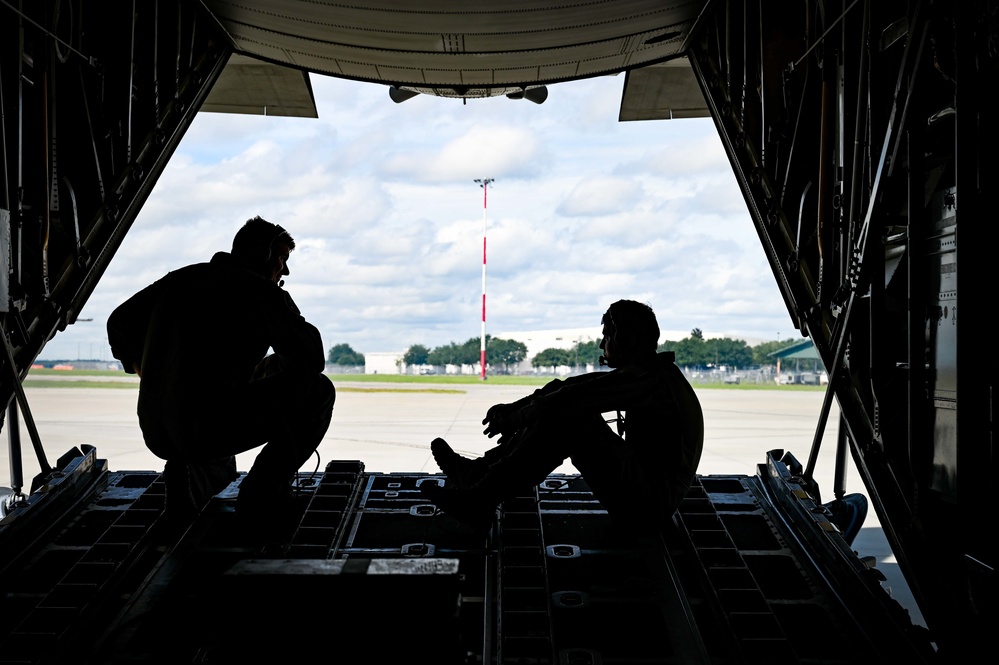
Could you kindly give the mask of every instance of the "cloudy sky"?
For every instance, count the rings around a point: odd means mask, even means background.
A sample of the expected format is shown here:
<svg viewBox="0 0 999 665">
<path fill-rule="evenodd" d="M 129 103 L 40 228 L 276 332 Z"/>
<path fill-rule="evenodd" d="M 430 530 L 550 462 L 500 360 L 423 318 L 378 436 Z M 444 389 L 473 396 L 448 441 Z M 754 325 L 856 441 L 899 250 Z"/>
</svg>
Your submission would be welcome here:
<svg viewBox="0 0 999 665">
<path fill-rule="evenodd" d="M 312 76 L 320 119 L 296 119 L 202 113 L 198 116 L 80 317 L 86 318 L 52 340 L 40 355 L 42 359 L 111 358 L 105 335 L 106 317 L 119 302 L 170 270 L 230 248 L 232 235 L 246 219 L 258 214 L 287 228 L 297 241 L 286 286 L 305 316 L 320 329 L 326 347 L 345 342 L 361 353 L 403 351 L 416 342 L 431 347 L 479 336 L 481 326 L 483 197 L 475 178 L 494 178 L 487 195 L 487 332 L 599 327 L 599 317 L 609 303 L 620 298 L 638 299 L 654 307 L 663 330 L 686 331 L 693 329 L 751 341 L 797 337 L 712 124 L 708 119 L 621 123 L 617 120 L 624 75 L 552 86 L 544 105 L 501 98 L 467 101 L 418 96 L 399 105 L 390 102 L 386 87 Z"/>
</svg>

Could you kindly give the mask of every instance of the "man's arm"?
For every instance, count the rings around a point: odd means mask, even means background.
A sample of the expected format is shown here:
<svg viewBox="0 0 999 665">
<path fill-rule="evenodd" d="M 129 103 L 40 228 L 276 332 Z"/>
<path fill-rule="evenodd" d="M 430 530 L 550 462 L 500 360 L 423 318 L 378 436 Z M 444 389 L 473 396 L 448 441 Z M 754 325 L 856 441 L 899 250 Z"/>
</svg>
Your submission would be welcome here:
<svg viewBox="0 0 999 665">
<path fill-rule="evenodd" d="M 532 402 L 532 406 L 539 410 L 558 410 L 593 413 L 602 413 L 619 410 L 623 411 L 647 400 L 652 393 L 661 387 L 663 379 L 652 366 L 646 367 L 629 366 L 609 372 L 590 373 L 591 380 L 581 381 L 567 380 L 556 390 L 537 396 Z"/>
<path fill-rule="evenodd" d="M 497 435 L 501 435 L 500 444 L 504 441 L 506 435 L 514 433 L 530 422 L 537 416 L 538 410 L 537 405 L 540 399 L 558 392 L 567 386 L 578 386 L 592 382 L 608 372 L 593 372 L 563 379 L 554 379 L 532 393 L 512 403 L 502 403 L 491 406 L 482 422 L 485 427 L 483 433 L 491 438 Z"/>
<path fill-rule="evenodd" d="M 151 313 L 159 294 L 159 283 L 157 282 L 138 292 L 116 308 L 109 317 L 107 323 L 107 334 L 113 357 L 121 361 L 125 373 L 141 375 L 141 361 Z"/>
<path fill-rule="evenodd" d="M 508 405 L 517 408 L 525 407 L 542 397 L 553 394 L 568 386 L 577 386 L 591 382 L 611 373 L 609 372 L 591 372 L 574 376 L 563 379 L 553 379 L 540 388 L 528 395 Z"/>
<path fill-rule="evenodd" d="M 272 294 L 272 299 L 266 313 L 273 340 L 271 345 L 275 353 L 280 356 L 287 366 L 308 371 L 321 372 L 325 370 L 326 355 L 318 329 L 304 318 L 289 294 L 275 285 Z"/>
</svg>

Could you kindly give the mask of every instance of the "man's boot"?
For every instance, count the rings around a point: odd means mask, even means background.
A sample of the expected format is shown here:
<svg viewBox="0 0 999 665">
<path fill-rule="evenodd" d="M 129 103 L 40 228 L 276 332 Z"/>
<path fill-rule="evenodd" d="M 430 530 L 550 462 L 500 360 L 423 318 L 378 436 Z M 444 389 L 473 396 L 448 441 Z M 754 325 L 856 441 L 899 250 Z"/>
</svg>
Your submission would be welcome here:
<svg viewBox="0 0 999 665">
<path fill-rule="evenodd" d="M 187 524 L 193 521 L 199 514 L 202 506 L 196 499 L 192 490 L 192 482 L 189 465 L 184 462 L 175 459 L 166 461 L 163 473 L 165 488 L 164 516 L 175 524 Z"/>
<path fill-rule="evenodd" d="M 295 474 L 276 474 L 267 470 L 251 469 L 240 483 L 236 503 L 236 513 L 242 518 L 251 522 L 257 521 L 274 522 L 289 513 L 293 500 L 291 484 Z"/>
<path fill-rule="evenodd" d="M 484 458 L 478 458 L 472 459 L 464 457 L 455 452 L 443 438 L 435 438 L 431 444 L 431 450 L 436 463 L 441 470 L 447 477 L 445 487 L 452 488 L 465 488 L 472 487 L 481 480 L 488 470 L 489 462 Z"/>
<path fill-rule="evenodd" d="M 441 511 L 476 531 L 487 531 L 492 525 L 496 510 L 501 498 L 491 493 L 488 493 L 477 487 L 456 487 L 450 488 L 442 487 L 434 483 L 421 483 L 420 488 L 421 492 Z"/>
<path fill-rule="evenodd" d="M 421 492 L 440 510 L 476 530 L 487 530 L 492 524 L 497 506 L 505 499 L 539 482 L 538 474 L 504 458 L 488 466 L 486 473 L 475 483 L 469 486 L 445 487 L 430 483 L 420 483 Z"/>
<path fill-rule="evenodd" d="M 230 485 L 239 475 L 236 469 L 235 457 L 229 457 L 224 459 L 198 463 L 189 465 L 189 471 L 192 493 L 196 501 L 203 507 L 213 497 Z"/>
</svg>

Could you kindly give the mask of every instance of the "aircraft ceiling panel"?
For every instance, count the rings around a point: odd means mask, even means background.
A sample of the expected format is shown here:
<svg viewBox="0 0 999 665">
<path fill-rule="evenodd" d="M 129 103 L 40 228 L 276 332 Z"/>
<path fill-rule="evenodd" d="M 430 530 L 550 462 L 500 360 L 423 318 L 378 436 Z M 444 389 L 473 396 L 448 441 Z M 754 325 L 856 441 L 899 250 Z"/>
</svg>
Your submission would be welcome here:
<svg viewBox="0 0 999 665">
<path fill-rule="evenodd" d="M 485 81 L 482 83 L 498 83 L 508 85 L 518 85 L 523 81 L 540 79 L 540 69 L 537 67 L 521 67 L 519 68 L 497 69 L 492 73 L 492 81 Z"/>
<path fill-rule="evenodd" d="M 310 69 L 305 63 L 300 61 L 302 56 L 308 53 L 302 49 L 289 50 L 286 39 L 280 43 L 270 40 L 266 33 L 259 33 L 255 30 L 247 30 L 242 33 L 240 37 L 233 40 L 236 52 L 272 62 L 297 68 Z M 325 70 L 336 64 L 331 63 L 328 59 L 323 58 L 318 61 Z"/>
<path fill-rule="evenodd" d="M 348 4 L 324 1 L 290 3 L 278 0 L 203 0 L 240 52 L 274 62 L 319 73 L 400 86 L 436 95 L 459 97 L 501 95 L 511 90 L 618 72 L 678 55 L 708 0 L 662 2 L 651 0 L 539 3 L 529 0 L 502 2 L 431 0 L 417 5 L 401 0 L 361 1 Z"/>
<path fill-rule="evenodd" d="M 409 80 L 413 78 L 422 76 L 422 72 L 418 71 L 413 71 L 412 68 L 384 65 L 378 67 L 374 70 L 378 76 L 390 80 Z M 359 76 L 351 76 L 351 78 L 363 78 Z M 456 81 L 454 84 L 460 83 L 460 81 Z"/>
<path fill-rule="evenodd" d="M 664 2 L 652 0 L 605 0 L 593 2 L 538 2 L 534 0 L 511 0 L 501 2 L 430 0 L 418 3 L 402 0 L 374 1 L 366 0 L 350 3 L 324 1 L 290 2 L 283 0 L 205 0 L 204 5 L 228 28 L 256 25 L 278 34 L 293 35 L 319 42 L 332 42 L 334 34 L 339 42 L 374 48 L 412 48 L 422 51 L 441 50 L 441 36 L 464 35 L 502 46 L 489 46 L 491 51 L 506 50 L 513 39 L 518 48 L 546 48 L 573 43 L 596 42 L 649 31 L 687 20 L 701 11 L 704 1 Z"/>
<path fill-rule="evenodd" d="M 296 60 L 312 71 L 317 71 L 335 76 L 341 76 L 354 79 L 368 80 L 380 78 L 379 66 L 367 62 L 352 60 L 338 60 L 331 68 L 329 62 L 322 61 L 306 53 L 296 54 Z"/>
<path fill-rule="evenodd" d="M 619 120 L 626 121 L 704 117 L 710 116 L 705 99 L 687 59 L 683 57 L 652 66 L 629 70 L 625 82 Z"/>
<path fill-rule="evenodd" d="M 580 69 L 578 63 L 572 62 L 565 62 L 547 65 L 544 65 L 539 68 L 539 80 L 567 80 L 580 77 L 579 73 Z"/>
<path fill-rule="evenodd" d="M 238 54 L 232 56 L 202 107 L 201 111 L 246 114 L 317 118 L 318 113 L 307 73 L 281 66 L 274 65 Z"/>
<path fill-rule="evenodd" d="M 344 62 L 361 63 L 373 66 L 407 66 L 410 71 L 424 71 L 429 81 L 440 73 L 481 69 L 508 69 L 518 67 L 532 67 L 536 75 L 538 66 L 573 62 L 584 75 L 619 70 L 631 61 L 646 62 L 675 55 L 680 47 L 680 40 L 676 39 L 651 46 L 643 46 L 644 41 L 621 38 L 598 44 L 567 45 L 549 48 L 543 51 L 521 50 L 492 53 L 481 50 L 423 52 L 399 48 L 382 50 L 349 44 L 327 44 L 317 48 L 315 43 L 296 36 L 284 36 L 276 40 L 269 32 L 255 27 L 246 27 L 233 37 L 238 51 L 322 73 L 334 73 Z"/>
</svg>

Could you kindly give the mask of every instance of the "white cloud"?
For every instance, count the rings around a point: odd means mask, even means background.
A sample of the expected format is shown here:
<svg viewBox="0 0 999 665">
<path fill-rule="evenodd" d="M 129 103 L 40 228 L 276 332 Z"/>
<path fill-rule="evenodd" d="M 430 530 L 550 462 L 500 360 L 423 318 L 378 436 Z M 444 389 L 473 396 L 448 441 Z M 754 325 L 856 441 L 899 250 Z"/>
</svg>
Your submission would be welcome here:
<svg viewBox="0 0 999 665">
<path fill-rule="evenodd" d="M 388 178 L 427 183 L 443 183 L 480 177 L 528 177 L 537 174 L 541 165 L 539 157 L 541 151 L 538 140 L 532 131 L 522 128 L 506 126 L 492 127 L 472 126 L 456 137 L 437 147 L 420 146 L 410 151 L 398 150 L 388 158 L 380 170 Z"/>
<path fill-rule="evenodd" d="M 709 119 L 624 123 L 617 121 L 623 77 L 608 77 L 553 86 L 545 105 L 500 99 L 460 101 L 420 96 L 396 106 L 383 87 L 313 76 L 319 120 L 200 114 L 156 185 L 148 201 L 80 317 L 93 319 L 62 332 L 42 351 L 42 358 L 73 358 L 95 346 L 107 357 L 104 323 L 113 306 L 170 270 L 229 249 L 232 236 L 245 220 L 257 214 L 287 227 L 297 241 L 286 286 L 307 318 L 315 322 L 328 346 L 345 341 L 361 352 L 396 351 L 417 343 L 434 346 L 480 334 L 483 221 L 487 238 L 487 331 L 596 327 L 607 304 L 622 297 L 647 301 L 657 310 L 662 328 L 725 331 L 733 336 L 786 338 L 795 333 L 715 130 Z M 493 177 L 486 211 L 474 178 Z"/>
<path fill-rule="evenodd" d="M 564 216 L 598 216 L 614 214 L 629 210 L 642 198 L 642 184 L 634 180 L 607 176 L 584 178 L 570 191 L 556 212 Z"/>
</svg>

